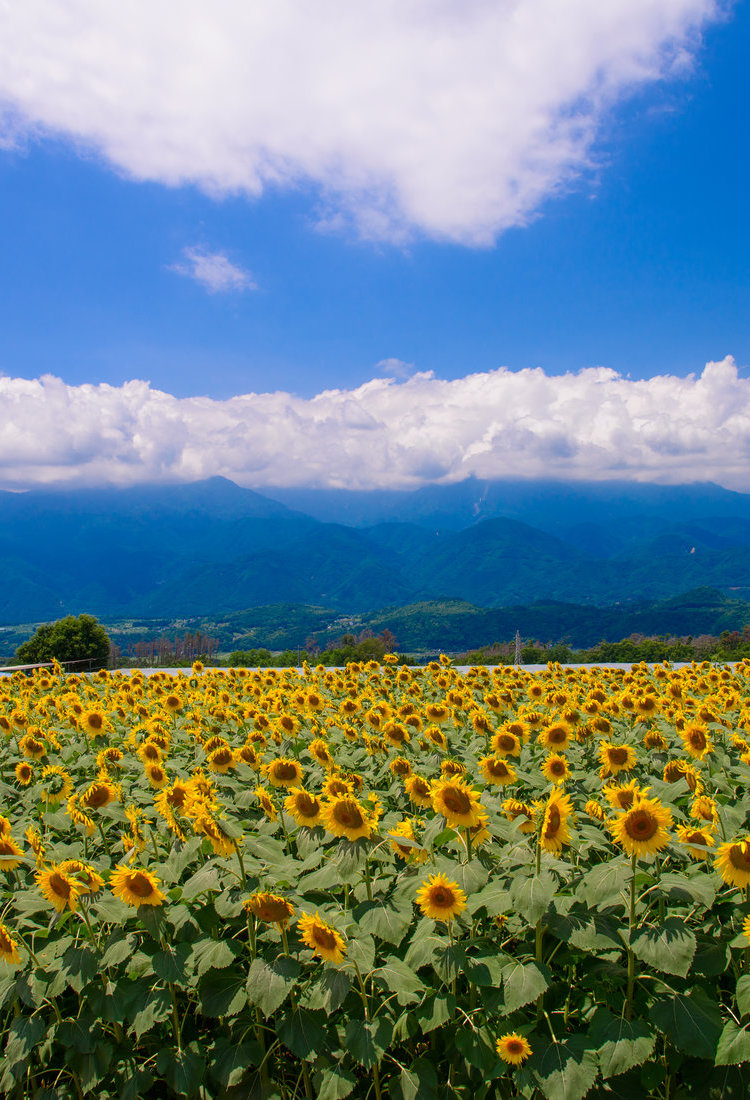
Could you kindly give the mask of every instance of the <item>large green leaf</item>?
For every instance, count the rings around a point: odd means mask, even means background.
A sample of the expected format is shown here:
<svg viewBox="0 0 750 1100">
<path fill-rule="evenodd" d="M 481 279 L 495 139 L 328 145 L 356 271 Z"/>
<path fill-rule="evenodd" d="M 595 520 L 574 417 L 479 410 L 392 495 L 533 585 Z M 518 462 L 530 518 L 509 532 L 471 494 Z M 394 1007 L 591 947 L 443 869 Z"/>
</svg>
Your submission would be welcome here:
<svg viewBox="0 0 750 1100">
<path fill-rule="evenodd" d="M 718 1004 L 707 996 L 700 988 L 689 993 L 660 998 L 651 1007 L 651 1017 L 657 1026 L 668 1035 L 679 1049 L 696 1057 L 714 1059 L 723 1024 L 721 1013 Z"/>
<path fill-rule="evenodd" d="M 346 1027 L 345 1037 L 346 1049 L 352 1058 L 367 1069 L 380 1062 L 392 1039 L 393 1031 L 391 1023 L 383 1016 L 379 1016 L 375 1021 L 367 1021 L 357 1018 L 350 1020 Z"/>
<path fill-rule="evenodd" d="M 316 1094 L 317 1100 L 344 1100 L 353 1090 L 357 1082 L 355 1076 L 348 1070 L 338 1066 L 323 1071 L 320 1076 Z"/>
<path fill-rule="evenodd" d="M 247 980 L 247 991 L 249 1001 L 260 1009 L 265 1016 L 271 1016 L 279 1008 L 291 991 L 300 972 L 300 967 L 297 961 L 286 956 L 281 956 L 269 963 L 256 958 L 251 965 Z"/>
<path fill-rule="evenodd" d="M 197 975 L 201 977 L 210 970 L 219 970 L 224 969 L 233 963 L 238 952 L 236 947 L 225 940 L 204 939 L 193 945 L 191 964 L 194 968 Z"/>
<path fill-rule="evenodd" d="M 304 999 L 304 1006 L 314 1010 L 323 1009 L 328 1015 L 340 1007 L 352 987 L 351 979 L 344 971 L 336 968 L 324 968 L 309 986 Z"/>
<path fill-rule="evenodd" d="M 361 930 L 396 946 L 400 944 L 411 923 L 413 915 L 413 907 L 409 903 L 398 905 L 378 899 L 359 905 L 353 914 Z"/>
<path fill-rule="evenodd" d="M 301 1008 L 291 1012 L 282 1019 L 277 1028 L 277 1034 L 280 1040 L 295 1054 L 303 1060 L 308 1060 L 321 1049 L 325 1041 L 325 1029 L 320 1014 Z"/>
<path fill-rule="evenodd" d="M 709 909 L 714 902 L 716 890 L 709 876 L 703 873 L 698 876 L 690 877 L 684 874 L 674 873 L 663 873 L 657 884 L 658 891 L 666 894 L 672 900 L 692 903 L 696 902 Z"/>
<path fill-rule="evenodd" d="M 736 997 L 738 1009 L 741 1015 L 745 1015 L 750 1014 L 750 975 L 745 974 L 740 976 L 737 982 L 736 991 Z"/>
<path fill-rule="evenodd" d="M 581 1036 L 573 1036 L 565 1040 L 546 1044 L 533 1053 L 528 1063 L 528 1070 L 547 1100 L 581 1100 L 592 1087 L 597 1077 L 598 1067 L 596 1055 L 590 1050 L 587 1040 Z"/>
<path fill-rule="evenodd" d="M 224 1038 L 219 1038 L 216 1043 L 209 1062 L 210 1072 L 224 1088 L 230 1088 L 239 1084 L 250 1067 L 257 1066 L 262 1058 L 263 1054 L 260 1044 L 256 1041 L 242 1043 L 238 1044 Z"/>
<path fill-rule="evenodd" d="M 511 895 L 514 909 L 531 925 L 535 925 L 540 918 L 546 913 L 550 903 L 556 892 L 556 882 L 553 876 L 547 871 L 543 871 L 538 875 L 526 878 L 522 877 L 515 879 L 511 886 Z"/>
<path fill-rule="evenodd" d="M 157 1071 L 164 1076 L 175 1093 L 191 1097 L 197 1093 L 201 1085 L 205 1071 L 205 1061 L 198 1052 L 191 1049 L 177 1050 L 170 1046 L 160 1051 L 157 1057 Z"/>
<path fill-rule="evenodd" d="M 165 948 L 155 953 L 153 957 L 153 969 L 155 974 L 163 980 L 179 985 L 186 985 L 188 978 L 188 962 L 191 956 L 191 946 L 185 942 L 173 944 L 166 944 Z"/>
<path fill-rule="evenodd" d="M 434 1065 L 426 1057 L 419 1057 L 409 1067 L 403 1067 L 399 1081 L 404 1100 L 433 1100 L 437 1096 L 438 1084 L 437 1074 Z"/>
<path fill-rule="evenodd" d="M 585 874 L 577 892 L 588 905 L 599 909 L 617 906 L 626 907 L 626 896 L 629 889 L 631 873 L 630 861 L 619 858 L 615 858 L 594 867 Z"/>
<path fill-rule="evenodd" d="M 220 970 L 213 970 L 206 975 L 199 987 L 199 1010 L 203 1015 L 214 1017 L 233 1016 L 240 1012 L 247 1002 L 246 983 L 246 973 L 237 966 Z"/>
<path fill-rule="evenodd" d="M 454 1015 L 457 1000 L 453 994 L 442 991 L 438 991 L 426 997 L 424 1002 L 415 1010 L 415 1014 L 423 1033 L 427 1034 L 439 1027 Z"/>
<path fill-rule="evenodd" d="M 631 949 L 637 957 L 655 969 L 667 973 L 685 977 L 689 971 L 696 948 L 696 939 L 694 934 L 679 917 L 670 916 L 665 918 L 658 926 L 643 928 L 634 933 L 631 940 Z"/>
<path fill-rule="evenodd" d="M 730 1019 L 726 1024 L 719 1039 L 715 1061 L 716 1066 L 729 1065 L 735 1065 L 750 1061 L 750 1032 L 745 1028 L 739 1027 L 734 1020 Z"/>
<path fill-rule="evenodd" d="M 591 1045 L 596 1048 L 602 1077 L 606 1079 L 624 1073 L 630 1069 L 643 1063 L 652 1053 L 657 1038 L 653 1030 L 641 1021 L 626 1020 L 622 1017 L 617 1017 L 604 1008 L 600 1008 L 595 1014 L 591 1027 Z"/>
<path fill-rule="evenodd" d="M 390 990 L 396 994 L 398 1003 L 404 1005 L 416 1002 L 424 989 L 424 985 L 415 972 L 404 962 L 395 956 L 389 956 L 382 964 L 373 971 L 373 980 L 379 984 L 383 984 Z"/>
<path fill-rule="evenodd" d="M 503 967 L 503 1008 L 506 1013 L 510 1013 L 537 999 L 549 987 L 549 974 L 546 968 L 534 962 L 525 964 L 520 962 L 512 961 Z"/>
<path fill-rule="evenodd" d="M 135 1014 L 132 1021 L 132 1028 L 138 1039 L 156 1024 L 166 1019 L 171 1011 L 172 1003 L 170 994 L 167 989 L 161 988 L 150 992 L 143 1005 Z"/>
</svg>

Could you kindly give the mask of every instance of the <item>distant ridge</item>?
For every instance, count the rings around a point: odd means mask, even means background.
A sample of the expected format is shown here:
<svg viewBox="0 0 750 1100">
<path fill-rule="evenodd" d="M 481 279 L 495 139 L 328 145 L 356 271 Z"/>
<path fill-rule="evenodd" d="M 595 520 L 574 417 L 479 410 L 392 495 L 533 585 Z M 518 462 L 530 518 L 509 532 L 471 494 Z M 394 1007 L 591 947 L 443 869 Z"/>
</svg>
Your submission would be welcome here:
<svg viewBox="0 0 750 1100">
<path fill-rule="evenodd" d="M 362 526 L 326 522 L 220 477 L 189 484 L 47 492 L 0 493 L 0 624 L 40 621 L 86 610 L 102 618 L 134 616 L 152 618 L 229 615 L 241 609 L 287 603 L 324 607 L 347 614 L 437 600 L 464 600 L 477 607 L 496 608 L 554 600 L 595 607 L 663 599 L 706 585 L 741 598 L 750 592 L 750 497 L 711 485 L 665 487 L 610 483 L 587 485 L 552 482 L 468 482 L 404 494 L 377 494 L 368 498 L 371 512 L 398 511 L 402 517 Z M 359 517 L 363 516 L 364 495 L 358 494 Z M 289 491 L 288 505 L 303 502 Z"/>
</svg>

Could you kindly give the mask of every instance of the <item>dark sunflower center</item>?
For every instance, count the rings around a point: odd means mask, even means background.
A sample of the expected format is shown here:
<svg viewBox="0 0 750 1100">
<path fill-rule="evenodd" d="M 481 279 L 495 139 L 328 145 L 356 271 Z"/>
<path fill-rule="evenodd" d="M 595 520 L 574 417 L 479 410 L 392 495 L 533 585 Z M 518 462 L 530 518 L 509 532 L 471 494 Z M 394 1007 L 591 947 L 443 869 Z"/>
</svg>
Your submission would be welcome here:
<svg viewBox="0 0 750 1100">
<path fill-rule="evenodd" d="M 359 808 L 352 802 L 345 800 L 337 803 L 334 808 L 333 814 L 334 818 L 338 824 L 346 828 L 353 829 L 359 829 L 364 823 L 364 818 Z"/>
<path fill-rule="evenodd" d="M 491 761 L 488 765 L 488 771 L 495 777 L 502 778 L 506 777 L 509 773 L 507 765 L 502 761 Z"/>
<path fill-rule="evenodd" d="M 153 760 L 158 760 L 160 755 L 159 749 L 154 745 L 148 744 L 144 746 L 143 754 L 146 759 Z"/>
<path fill-rule="evenodd" d="M 71 894 L 71 887 L 69 882 L 61 875 L 57 873 L 53 873 L 49 879 L 49 887 L 56 896 L 67 900 Z"/>
<path fill-rule="evenodd" d="M 463 791 L 459 789 L 448 787 L 443 791 L 443 801 L 447 809 L 454 814 L 465 814 L 469 812 L 471 808 L 471 802 L 467 794 Z"/>
<path fill-rule="evenodd" d="M 454 903 L 455 899 L 453 893 L 448 888 L 441 886 L 437 886 L 432 889 L 430 900 L 432 905 L 437 908 L 450 908 Z"/>
<path fill-rule="evenodd" d="M 215 751 L 213 755 L 213 763 L 219 766 L 222 766 L 231 762 L 232 754 L 230 750 L 225 748 L 222 748 Z"/>
<path fill-rule="evenodd" d="M 732 845 L 729 851 L 729 858 L 733 867 L 746 873 L 750 872 L 750 845 L 744 842 Z"/>
<path fill-rule="evenodd" d="M 138 872 L 129 876 L 127 883 L 129 890 L 139 898 L 145 898 L 151 895 L 153 891 L 153 885 L 144 874 Z"/>
<path fill-rule="evenodd" d="M 549 807 L 547 823 L 544 832 L 546 838 L 553 838 L 561 826 L 561 816 L 559 811 L 556 806 Z"/>
<path fill-rule="evenodd" d="M 426 780 L 419 778 L 414 781 L 412 788 L 413 792 L 420 796 L 425 797 L 429 794 L 429 785 Z"/>
<path fill-rule="evenodd" d="M 558 776 L 564 775 L 566 771 L 566 766 L 564 761 L 560 760 L 555 760 L 550 763 L 550 770 L 553 775 Z"/>
<path fill-rule="evenodd" d="M 617 797 L 618 806 L 623 809 L 628 809 L 632 806 L 634 798 L 634 792 L 631 790 L 625 790 L 618 792 Z"/>
<path fill-rule="evenodd" d="M 83 801 L 86 806 L 90 808 L 98 808 L 106 804 L 109 800 L 109 791 L 107 787 L 103 786 L 97 786 L 87 793 Z"/>
<path fill-rule="evenodd" d="M 289 780 L 297 777 L 298 773 L 296 765 L 290 762 L 277 762 L 273 769 L 276 777 L 281 780 Z"/>
<path fill-rule="evenodd" d="M 689 735 L 689 741 L 692 747 L 698 749 L 704 749 L 706 746 L 706 738 L 702 731 L 698 730 L 692 730 Z"/>
<path fill-rule="evenodd" d="M 317 800 L 310 795 L 306 793 L 297 796 L 296 803 L 297 812 L 303 816 L 308 817 L 313 817 L 317 815 L 319 807 Z"/>
<path fill-rule="evenodd" d="M 317 946 L 329 951 L 336 949 L 336 939 L 333 933 L 327 929 L 323 928 L 319 926 L 315 926 L 312 931 L 312 936 Z"/>
<path fill-rule="evenodd" d="M 506 734 L 498 735 L 497 744 L 499 751 L 511 752 L 516 748 L 516 739 L 512 735 Z"/>
<path fill-rule="evenodd" d="M 625 827 L 628 834 L 632 839 L 640 841 L 646 841 L 652 838 L 656 833 L 658 829 L 658 821 L 648 810 L 640 809 L 631 812 L 627 817 L 625 823 Z"/>
<path fill-rule="evenodd" d="M 616 765 L 622 765 L 626 763 L 628 759 L 628 753 L 626 748 L 623 747 L 611 748 L 608 753 L 610 762 Z"/>
<path fill-rule="evenodd" d="M 553 727 L 548 731 L 547 738 L 548 743 L 553 744 L 564 744 L 567 740 L 567 731 L 559 727 Z"/>
<path fill-rule="evenodd" d="M 90 729 L 95 730 L 101 730 L 103 726 L 103 719 L 101 715 L 95 713 L 88 715 L 87 723 Z"/>
</svg>

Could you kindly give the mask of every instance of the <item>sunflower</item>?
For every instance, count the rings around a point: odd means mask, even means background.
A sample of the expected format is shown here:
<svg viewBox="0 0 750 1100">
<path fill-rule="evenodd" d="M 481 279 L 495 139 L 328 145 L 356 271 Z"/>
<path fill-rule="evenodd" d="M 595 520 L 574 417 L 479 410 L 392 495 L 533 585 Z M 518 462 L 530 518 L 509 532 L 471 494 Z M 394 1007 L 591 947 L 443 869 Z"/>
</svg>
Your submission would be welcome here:
<svg viewBox="0 0 750 1100">
<path fill-rule="evenodd" d="M 540 732 L 537 739 L 540 745 L 548 750 L 564 751 L 569 747 L 570 743 L 571 730 L 569 724 L 558 722 L 550 725 Z"/>
<path fill-rule="evenodd" d="M 298 826 L 312 827 L 320 823 L 322 814 L 321 802 L 317 797 L 301 787 L 293 787 L 284 802 L 284 810 L 293 817 Z"/>
<path fill-rule="evenodd" d="M 81 806 L 85 807 L 87 810 L 98 809 L 117 799 L 118 795 L 117 787 L 107 782 L 97 780 L 89 785 L 79 798 Z"/>
<path fill-rule="evenodd" d="M 750 914 L 743 921 L 742 929 L 742 933 L 745 937 L 749 944 L 750 942 Z"/>
<path fill-rule="evenodd" d="M 714 744 L 705 726 L 699 723 L 692 722 L 685 726 L 679 733 L 686 752 L 696 759 L 701 760 L 713 751 Z"/>
<path fill-rule="evenodd" d="M 457 883 L 447 878 L 443 873 L 428 876 L 416 895 L 416 902 L 424 915 L 432 919 L 449 921 L 463 911 L 466 907 L 466 894 Z"/>
<path fill-rule="evenodd" d="M 532 1049 L 527 1039 L 518 1033 L 507 1033 L 498 1039 L 496 1043 L 496 1051 L 501 1059 L 510 1065 L 520 1065 L 532 1054 Z"/>
<path fill-rule="evenodd" d="M 318 955 L 325 961 L 336 963 L 342 962 L 347 949 L 345 941 L 337 930 L 322 920 L 317 911 L 314 915 L 305 914 L 299 920 L 297 927 L 301 942 L 313 950 L 314 955 Z"/>
<path fill-rule="evenodd" d="M 239 837 L 232 836 L 221 819 L 205 809 L 196 815 L 193 824 L 193 828 L 196 834 L 206 836 L 209 840 L 215 855 L 229 857 L 233 855 L 237 849 Z"/>
<path fill-rule="evenodd" d="M 0 870 L 14 870 L 20 865 L 21 859 L 16 857 L 23 857 L 23 851 L 9 833 L 3 833 L 0 837 Z"/>
<path fill-rule="evenodd" d="M 350 780 L 340 775 L 330 774 L 325 780 L 322 785 L 321 792 L 323 796 L 329 799 L 342 796 L 346 796 L 354 792 L 354 787 Z"/>
<path fill-rule="evenodd" d="M 494 735 L 491 742 L 491 746 L 495 754 L 499 756 L 516 756 L 520 755 L 522 744 L 521 740 L 517 735 L 506 728 L 503 728 Z"/>
<path fill-rule="evenodd" d="M 402 840 L 416 842 L 413 830 L 413 825 L 411 819 L 405 819 L 392 828 L 388 834 L 391 846 L 396 855 L 408 862 L 415 863 L 421 863 L 429 858 L 429 853 L 415 844 L 417 843 L 407 844 L 401 843 Z"/>
<path fill-rule="evenodd" d="M 74 911 L 78 909 L 78 899 L 80 895 L 87 892 L 75 878 L 63 870 L 60 865 L 53 864 L 48 868 L 39 870 L 34 877 L 44 898 L 53 905 L 58 912 L 62 912 L 68 907 Z"/>
<path fill-rule="evenodd" d="M 437 725 L 431 725 L 426 728 L 424 732 L 426 739 L 442 751 L 447 751 L 448 747 L 448 743 L 445 735 Z"/>
<path fill-rule="evenodd" d="M 231 748 L 226 745 L 222 745 L 207 753 L 207 767 L 212 771 L 221 774 L 225 774 L 231 770 L 235 765 L 235 756 Z"/>
<path fill-rule="evenodd" d="M 90 837 L 96 830 L 96 824 L 94 820 L 85 810 L 82 805 L 80 796 L 74 793 L 68 799 L 66 805 L 66 811 L 71 818 L 74 824 L 82 826 Z"/>
<path fill-rule="evenodd" d="M 276 924 L 281 928 L 285 927 L 294 914 L 294 907 L 287 899 L 280 895 L 268 892 L 259 891 L 252 894 L 244 903 L 244 908 L 250 912 L 258 919 L 266 923 Z"/>
<path fill-rule="evenodd" d="M 0 960 L 10 965 L 19 965 L 22 961 L 17 949 L 18 945 L 8 929 L 4 924 L 0 923 Z"/>
<path fill-rule="evenodd" d="M 572 804 L 569 796 L 563 794 L 557 790 L 553 790 L 546 803 L 538 804 L 537 808 L 543 812 L 543 816 L 539 841 L 542 849 L 556 856 L 560 854 L 564 845 L 569 845 L 571 841 L 571 835 L 568 822 L 572 814 Z"/>
<path fill-rule="evenodd" d="M 351 841 L 370 836 L 374 825 L 371 815 L 367 811 L 357 798 L 350 794 L 328 800 L 322 805 L 322 818 L 327 830 L 336 836 L 343 837 Z"/>
<path fill-rule="evenodd" d="M 263 768 L 269 782 L 272 786 L 277 788 L 281 787 L 288 788 L 299 787 L 303 780 L 303 771 L 301 765 L 295 760 L 283 757 L 279 757 Z"/>
<path fill-rule="evenodd" d="M 75 859 L 69 859 L 61 862 L 59 866 L 60 871 L 69 876 L 74 876 L 80 895 L 96 894 L 105 887 L 104 880 L 91 865 Z"/>
<path fill-rule="evenodd" d="M 275 806 L 267 789 L 262 786 L 257 786 L 254 791 L 255 796 L 258 800 L 265 815 L 270 821 L 276 820 L 278 815 Z"/>
<path fill-rule="evenodd" d="M 129 868 L 119 864 L 110 876 L 110 888 L 113 894 L 128 905 L 138 908 L 142 905 L 161 906 L 167 897 L 159 890 L 159 879 L 151 873 L 143 869 L 137 868 Z"/>
<path fill-rule="evenodd" d="M 43 741 L 36 737 L 31 733 L 27 733 L 18 742 L 19 748 L 22 754 L 29 759 L 39 760 L 46 755 L 46 747 Z"/>
<path fill-rule="evenodd" d="M 750 836 L 742 840 L 724 843 L 719 848 L 713 864 L 726 883 L 734 886 L 745 887 L 750 883 Z"/>
<path fill-rule="evenodd" d="M 590 800 L 585 803 L 584 811 L 588 816 L 597 821 L 603 821 L 605 818 L 605 814 L 604 810 L 599 803 L 594 800 Z"/>
<path fill-rule="evenodd" d="M 665 752 L 668 748 L 668 743 L 660 732 L 654 728 L 646 732 L 643 739 L 643 745 L 651 751 L 658 752 Z"/>
<path fill-rule="evenodd" d="M 445 817 L 447 825 L 451 828 L 462 827 L 471 827 L 477 825 L 481 818 L 479 797 L 475 790 L 468 784 L 458 779 L 439 780 L 432 784 L 432 807 L 436 813 L 440 813 Z"/>
<path fill-rule="evenodd" d="M 421 776 L 416 774 L 412 774 L 406 778 L 404 785 L 406 793 L 411 801 L 416 805 L 422 808 L 432 807 L 431 787 L 428 780 Z"/>
<path fill-rule="evenodd" d="M 667 830 L 672 824 L 672 814 L 658 799 L 640 796 L 636 799 L 630 809 L 616 815 L 609 825 L 614 838 L 624 849 L 628 855 L 639 857 L 655 854 L 669 843 L 670 837 Z"/>
<path fill-rule="evenodd" d="M 326 770 L 333 770 L 334 766 L 334 761 L 327 743 L 323 738 L 315 738 L 308 746 L 308 751 L 319 764 Z"/>
<path fill-rule="evenodd" d="M 537 811 L 535 807 L 525 802 L 515 799 L 505 799 L 501 805 L 501 809 L 503 813 L 509 821 L 519 821 L 519 832 L 529 834 L 535 832 L 536 828 L 536 819 Z"/>
<path fill-rule="evenodd" d="M 85 710 L 79 717 L 79 725 L 84 731 L 92 736 L 97 736 L 104 733 L 107 725 L 107 720 L 105 716 L 102 712 L 95 710 Z"/>
<path fill-rule="evenodd" d="M 46 765 L 41 772 L 41 781 L 47 783 L 42 792 L 42 797 L 48 807 L 53 809 L 59 805 L 68 798 L 73 788 L 72 778 L 66 770 L 56 765 Z"/>
<path fill-rule="evenodd" d="M 34 775 L 34 769 L 32 764 L 27 761 L 22 761 L 15 766 L 15 776 L 17 781 L 23 786 L 29 786 L 33 779 Z"/>
<path fill-rule="evenodd" d="M 637 798 L 645 796 L 650 789 L 649 787 L 641 788 L 634 778 L 627 784 L 609 784 L 604 786 L 602 792 L 612 807 L 617 810 L 629 810 Z"/>
<path fill-rule="evenodd" d="M 489 785 L 503 786 L 517 782 L 517 773 L 512 765 L 498 755 L 482 757 L 478 763 L 485 782 Z"/>
<path fill-rule="evenodd" d="M 184 702 L 178 695 L 171 693 L 165 697 L 162 701 L 164 707 L 170 714 L 175 715 L 184 708 Z"/>
<path fill-rule="evenodd" d="M 389 764 L 389 769 L 393 775 L 404 777 L 410 776 L 412 773 L 412 767 L 410 761 L 404 757 L 400 756 L 393 759 Z"/>
<path fill-rule="evenodd" d="M 410 741 L 411 736 L 405 724 L 388 720 L 383 727 L 383 734 L 384 738 L 389 744 L 398 749 Z"/>
<path fill-rule="evenodd" d="M 556 785 L 564 783 L 570 776 L 571 772 L 565 756 L 559 753 L 549 753 L 545 758 L 541 766 L 542 773 L 546 779 Z"/>
<path fill-rule="evenodd" d="M 714 825 L 718 824 L 718 806 L 716 801 L 708 795 L 700 795 L 693 799 L 690 808 L 690 816 L 698 820 L 704 821 L 710 825 Z"/>
<path fill-rule="evenodd" d="M 144 764 L 149 763 L 159 763 L 162 759 L 162 751 L 160 747 L 151 740 L 146 740 L 138 749 L 137 756 Z"/>
<path fill-rule="evenodd" d="M 146 765 L 144 772 L 148 779 L 150 786 L 156 789 L 164 788 L 169 782 L 169 776 L 165 769 L 160 762 Z"/>
<path fill-rule="evenodd" d="M 452 713 L 450 708 L 439 704 L 426 704 L 424 711 L 425 715 L 428 721 L 437 725 L 443 725 L 448 723 L 451 719 Z"/>
<path fill-rule="evenodd" d="M 602 777 L 618 775 L 621 771 L 628 771 L 635 767 L 637 760 L 634 748 L 628 745 L 619 745 L 603 740 L 599 748 L 599 757 L 603 765 L 600 773 Z"/>
<path fill-rule="evenodd" d="M 663 777 L 664 781 L 670 783 L 675 783 L 684 778 L 690 788 L 695 794 L 700 794 L 704 788 L 699 774 L 693 765 L 688 761 L 677 759 L 667 763 L 664 768 Z"/>
<path fill-rule="evenodd" d="M 711 853 L 710 849 L 714 847 L 715 841 L 713 834 L 706 829 L 700 829 L 690 825 L 677 827 L 677 834 L 680 841 L 688 846 L 689 854 L 697 859 L 707 859 Z"/>
</svg>

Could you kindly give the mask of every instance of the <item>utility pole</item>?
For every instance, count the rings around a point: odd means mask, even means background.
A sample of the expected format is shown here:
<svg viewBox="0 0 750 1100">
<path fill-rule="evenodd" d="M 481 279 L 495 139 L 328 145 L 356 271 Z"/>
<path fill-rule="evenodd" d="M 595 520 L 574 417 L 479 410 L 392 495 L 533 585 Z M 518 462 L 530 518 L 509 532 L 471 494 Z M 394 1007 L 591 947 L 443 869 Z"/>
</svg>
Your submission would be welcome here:
<svg viewBox="0 0 750 1100">
<path fill-rule="evenodd" d="M 518 667 L 521 663 L 521 638 L 520 633 L 517 629 L 515 637 L 515 651 L 514 664 Z"/>
</svg>

